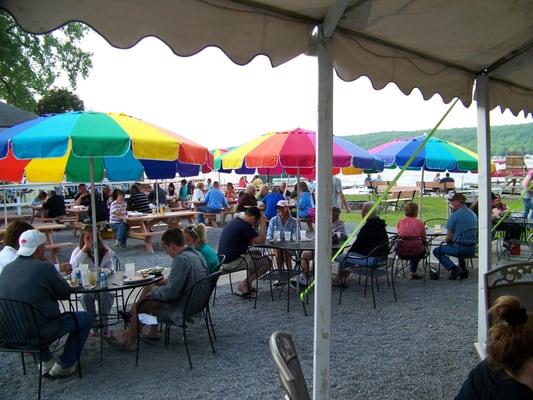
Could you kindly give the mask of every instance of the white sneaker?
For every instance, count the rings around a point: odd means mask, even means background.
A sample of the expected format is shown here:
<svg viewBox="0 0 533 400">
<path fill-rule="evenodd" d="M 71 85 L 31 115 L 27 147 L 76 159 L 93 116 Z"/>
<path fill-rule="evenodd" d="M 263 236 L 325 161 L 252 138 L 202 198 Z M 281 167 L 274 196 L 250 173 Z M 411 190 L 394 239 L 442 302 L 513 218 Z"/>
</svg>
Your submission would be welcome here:
<svg viewBox="0 0 533 400">
<path fill-rule="evenodd" d="M 297 278 L 300 285 L 307 286 L 308 284 L 308 280 L 305 274 L 301 273 L 303 274 L 298 275 Z"/>
<path fill-rule="evenodd" d="M 76 369 L 76 363 L 72 366 L 67 368 L 63 368 L 58 362 L 55 362 L 53 366 L 50 370 L 48 375 L 54 378 L 60 378 L 67 377 L 75 373 Z"/>
<path fill-rule="evenodd" d="M 47 361 L 43 361 L 42 364 L 41 375 L 43 376 L 47 376 L 52 368 L 55 362 L 55 361 L 52 357 L 51 359 Z"/>
</svg>

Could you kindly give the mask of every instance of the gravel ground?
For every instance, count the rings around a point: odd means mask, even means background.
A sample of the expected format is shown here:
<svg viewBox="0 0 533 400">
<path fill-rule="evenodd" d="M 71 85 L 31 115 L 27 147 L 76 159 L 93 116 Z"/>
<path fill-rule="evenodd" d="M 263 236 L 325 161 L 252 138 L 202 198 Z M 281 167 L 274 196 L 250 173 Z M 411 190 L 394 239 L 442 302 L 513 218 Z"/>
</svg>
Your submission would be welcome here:
<svg viewBox="0 0 533 400">
<path fill-rule="evenodd" d="M 332 290 L 331 398 L 380 399 L 449 399 L 454 397 L 467 374 L 478 360 L 473 345 L 476 339 L 476 277 L 461 282 L 444 280 L 421 282 L 401 278 L 397 280 L 398 304 L 393 301 L 392 290 L 384 285 L 377 297 L 377 309 L 373 310 L 371 297 L 364 298 L 362 288 L 355 282 L 344 292 L 342 305 L 338 305 L 338 288 Z M 257 309 L 253 310 L 253 302 L 232 296 L 228 285 L 222 282 L 217 292 L 217 303 L 212 312 L 217 335 L 216 354 L 211 352 L 204 325 L 200 323 L 190 330 L 190 346 L 194 370 L 189 370 L 181 332 L 173 331 L 170 347 L 164 350 L 161 342 L 142 345 L 140 366 L 135 367 L 135 354 L 117 352 L 105 347 L 103 365 L 99 363 L 98 341 L 90 338 L 82 355 L 83 380 L 73 377 L 62 380 L 44 379 L 43 399 L 143 399 L 147 398 L 170 399 L 283 399 L 267 344 L 268 335 L 277 330 L 290 332 L 294 337 L 308 385 L 312 385 L 313 317 L 305 317 L 296 299 L 296 293 L 291 291 L 291 313 L 286 313 L 286 292 L 271 302 L 268 288 L 264 283 L 260 288 Z M 30 361 L 28 376 L 22 375 L 19 354 L 1 353 L 0 358 L 0 400 L 35 398 L 37 386 L 36 368 Z M 126 250 L 119 250 L 117 254 L 124 263 L 134 261 L 139 268 L 156 265 L 168 265 L 169 259 L 159 247 L 154 255 L 148 255 L 140 241 L 132 240 Z M 209 229 L 209 240 L 217 244 L 221 229 Z M 57 239 L 72 240 L 70 232 L 57 233 Z"/>
</svg>

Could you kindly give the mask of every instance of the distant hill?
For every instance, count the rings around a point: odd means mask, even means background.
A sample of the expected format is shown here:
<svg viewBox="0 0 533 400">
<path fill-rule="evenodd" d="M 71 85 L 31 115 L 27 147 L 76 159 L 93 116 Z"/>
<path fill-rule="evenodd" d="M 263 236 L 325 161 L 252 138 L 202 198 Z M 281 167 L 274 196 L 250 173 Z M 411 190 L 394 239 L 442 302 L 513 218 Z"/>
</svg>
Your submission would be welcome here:
<svg viewBox="0 0 533 400">
<path fill-rule="evenodd" d="M 533 154 L 533 122 L 532 124 L 510 125 L 495 126 L 491 127 L 491 152 L 493 156 L 503 156 L 508 152 L 518 152 L 522 154 Z M 362 147 L 368 149 L 392 140 L 395 138 L 419 136 L 429 131 L 425 131 L 393 132 L 379 132 L 359 135 L 345 136 L 345 138 Z M 473 151 L 477 152 L 477 137 L 476 128 L 455 128 L 438 130 L 433 137 L 435 137 L 456 143 Z"/>
</svg>

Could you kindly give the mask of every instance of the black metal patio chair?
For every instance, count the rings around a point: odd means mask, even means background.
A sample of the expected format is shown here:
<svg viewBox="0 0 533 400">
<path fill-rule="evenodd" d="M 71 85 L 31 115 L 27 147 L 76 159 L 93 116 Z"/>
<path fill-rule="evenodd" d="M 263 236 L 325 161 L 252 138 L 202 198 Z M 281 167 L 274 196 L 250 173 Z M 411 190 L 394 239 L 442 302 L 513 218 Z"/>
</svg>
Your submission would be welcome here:
<svg viewBox="0 0 533 400">
<path fill-rule="evenodd" d="M 47 349 L 59 340 L 55 338 L 51 339 L 42 337 L 38 321 L 50 321 L 60 318 L 48 318 L 39 310 L 34 306 L 26 302 L 2 298 L 0 298 L 0 352 L 17 352 L 21 354 L 21 358 L 24 376 L 26 373 L 24 354 L 30 353 L 37 357 L 39 361 L 38 380 L 38 399 L 41 399 L 42 379 L 42 356 Z M 78 373 L 81 380 L 81 366 L 79 353 L 77 359 Z M 76 328 L 78 328 L 78 320 L 74 317 Z M 75 314 L 70 312 L 65 314 Z"/>
<path fill-rule="evenodd" d="M 217 284 L 222 271 L 218 271 L 196 282 L 186 293 L 187 299 L 183 311 L 181 328 L 183 333 L 184 341 L 190 369 L 193 369 L 187 338 L 187 322 L 192 318 L 203 314 L 210 343 L 213 353 L 216 352 L 213 341 L 213 337 L 216 337 L 210 313 L 209 306 L 211 296 Z M 167 302 L 151 299 L 144 299 L 137 305 L 137 318 L 138 322 L 136 354 L 136 365 L 138 365 L 139 357 L 141 330 L 141 323 L 139 320 L 139 315 L 146 306 L 151 302 L 163 304 Z M 164 346 L 168 348 L 170 337 L 170 331 L 172 326 L 177 326 L 174 322 L 167 318 L 160 316 L 157 319 L 165 325 Z"/>
<path fill-rule="evenodd" d="M 359 276 L 359 284 L 363 275 L 365 279 L 364 296 L 366 296 L 368 281 L 370 279 L 373 303 L 373 307 L 376 308 L 374 284 L 379 292 L 379 286 L 378 277 L 385 277 L 387 281 L 387 285 L 391 285 L 393 290 L 394 299 L 397 303 L 397 298 L 394 281 L 395 277 L 394 268 L 394 262 L 389 267 L 389 256 L 394 256 L 394 241 L 389 241 L 380 244 L 370 251 L 368 255 L 364 256 L 359 256 L 347 254 L 341 262 L 339 266 L 339 274 L 344 274 L 357 273 Z M 341 304 L 342 294 L 345 289 L 346 285 L 341 277 L 340 283 L 339 304 Z"/>
</svg>

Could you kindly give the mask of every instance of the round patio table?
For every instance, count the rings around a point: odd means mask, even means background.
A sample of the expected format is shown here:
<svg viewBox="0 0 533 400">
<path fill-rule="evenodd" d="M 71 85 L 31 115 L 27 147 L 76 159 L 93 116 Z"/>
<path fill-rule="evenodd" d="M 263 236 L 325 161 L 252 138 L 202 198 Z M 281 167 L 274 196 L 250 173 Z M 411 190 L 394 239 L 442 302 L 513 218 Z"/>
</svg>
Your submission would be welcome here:
<svg viewBox="0 0 533 400">
<path fill-rule="evenodd" d="M 431 239 L 434 238 L 441 236 L 445 236 L 446 234 L 446 228 L 442 227 L 441 228 L 438 233 L 436 232 L 434 227 L 427 227 L 426 230 L 426 236 Z M 397 227 L 387 227 L 386 229 L 388 234 L 395 235 L 397 235 L 398 232 Z"/>
<path fill-rule="evenodd" d="M 108 275 L 107 286 L 103 287 L 99 285 L 99 279 L 97 276 L 97 285 L 90 287 L 86 287 L 80 286 L 72 288 L 72 294 L 74 298 L 69 299 L 70 307 L 72 309 L 78 310 L 78 294 L 95 294 L 98 305 L 98 320 L 93 322 L 93 328 L 99 329 L 100 343 L 100 363 L 102 363 L 103 357 L 103 328 L 119 324 L 122 321 L 118 312 L 119 309 L 118 298 L 122 298 L 122 311 L 125 312 L 128 301 L 133 293 L 133 289 L 144 287 L 157 283 L 163 279 L 162 275 L 158 276 L 150 275 L 149 278 L 130 283 L 123 283 L 124 276 L 120 270 L 115 273 Z M 117 314 L 102 314 L 101 309 L 101 305 L 100 294 L 113 292 L 115 297 Z M 129 290 L 131 291 L 124 300 L 124 291 Z M 103 317 L 107 317 L 108 324 L 103 323 Z M 115 320 L 109 323 L 110 318 Z M 75 306 L 71 306 L 74 300 Z"/>
<path fill-rule="evenodd" d="M 288 252 L 291 254 L 291 258 L 295 263 L 294 269 L 287 271 L 287 312 L 289 312 L 289 298 L 290 298 L 289 294 L 290 278 L 302 272 L 301 264 L 302 260 L 302 255 L 304 251 L 315 251 L 315 240 L 313 239 L 294 241 L 284 241 L 284 240 L 277 242 L 272 241 L 259 245 L 252 246 L 279 250 Z M 332 244 L 332 250 L 334 254 L 342 245 L 342 243 Z M 304 301 L 302 304 L 305 316 L 308 316 Z"/>
</svg>

